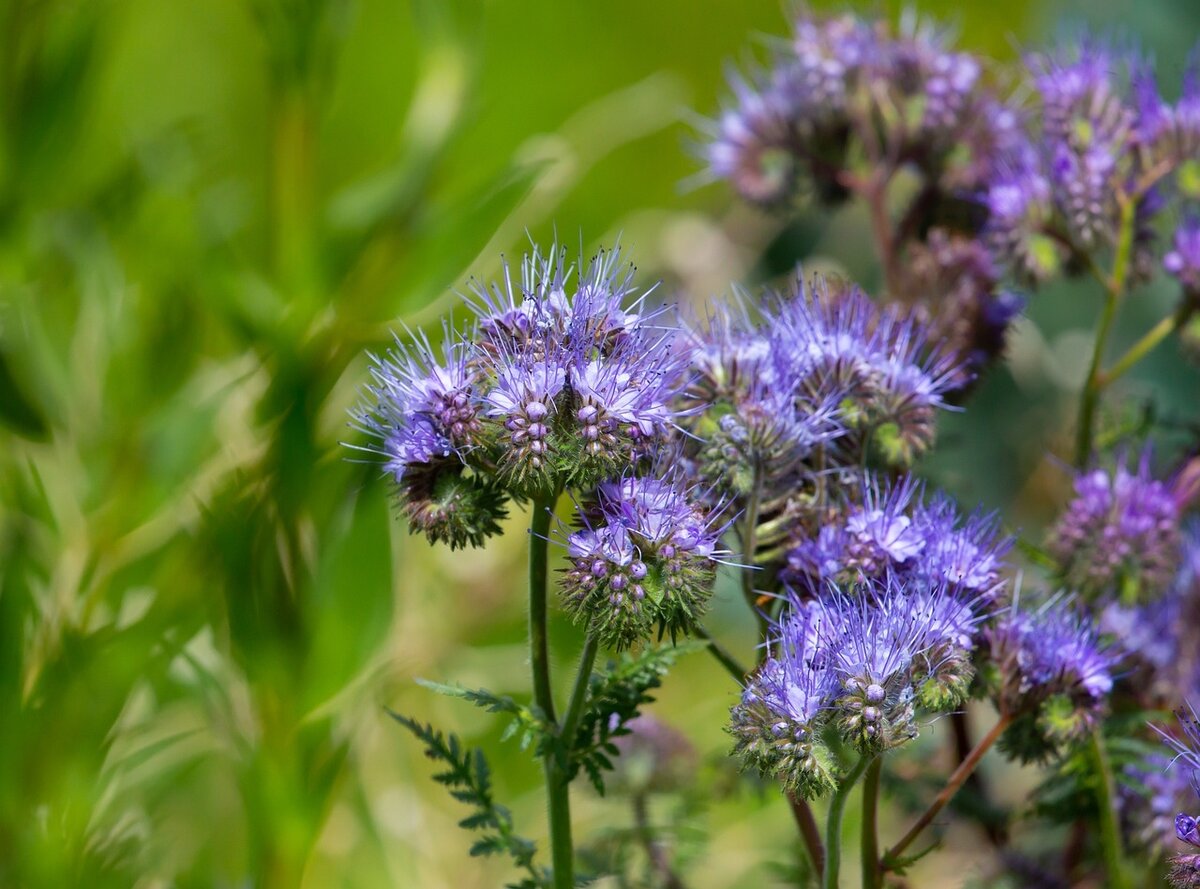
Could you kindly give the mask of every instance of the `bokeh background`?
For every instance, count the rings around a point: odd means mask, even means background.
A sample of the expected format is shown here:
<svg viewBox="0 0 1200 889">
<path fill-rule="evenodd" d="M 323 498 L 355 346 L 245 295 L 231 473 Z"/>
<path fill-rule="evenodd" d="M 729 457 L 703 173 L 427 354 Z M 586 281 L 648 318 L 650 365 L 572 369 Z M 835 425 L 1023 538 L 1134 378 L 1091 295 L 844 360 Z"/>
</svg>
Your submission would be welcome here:
<svg viewBox="0 0 1200 889">
<path fill-rule="evenodd" d="M 501 721 L 413 685 L 417 676 L 525 694 L 522 515 L 484 550 L 453 554 L 406 535 L 376 466 L 349 461 L 347 415 L 366 376 L 365 350 L 381 350 L 401 323 L 434 330 L 469 275 L 496 276 L 501 259 L 554 236 L 585 250 L 620 239 L 664 296 L 700 301 L 784 273 L 798 260 L 876 283 L 861 215 L 771 217 L 739 205 L 725 187 L 696 185 L 698 122 L 720 109 L 727 65 L 753 59 L 766 35 L 785 33 L 790 12 L 778 1 L 248 0 L 3 0 L 0 4 L 0 886 L 493 887 L 509 876 L 504 862 L 467 858 L 461 807 L 433 784 L 418 745 L 383 713 L 385 706 L 428 720 L 490 750 L 498 790 L 525 834 L 544 839 L 539 767 L 513 743 L 500 744 Z M 1039 294 L 1014 338 L 1009 365 L 993 373 L 966 412 L 944 421 L 941 451 L 923 469 L 965 501 L 1003 508 L 1011 523 L 1035 537 L 1068 480 L 1051 455 L 1064 441 L 1099 299 L 1084 286 Z M 722 727 L 736 690 L 714 661 L 692 653 L 666 681 L 653 712 L 685 732 L 697 750 L 698 791 L 661 801 L 653 816 L 669 826 L 692 887 L 783 885 L 799 851 L 779 794 L 734 780 Z M 1090 24 L 1153 52 L 1166 82 L 1176 84 L 1200 25 L 1194 0 L 1012 3 L 920 2 L 914 12 L 953 23 L 964 46 L 1008 60 Z M 1131 422 L 1149 404 L 1166 428 L 1184 429 L 1200 378 L 1164 346 L 1122 388 Z M 959 885 L 986 871 L 980 838 L 967 827 L 918 885 Z M 578 838 L 617 838 L 630 819 L 627 800 L 601 799 L 577 785 Z M 744 656 L 754 629 L 731 590 L 720 593 L 710 626 Z M 1118 337 L 1133 338 L 1169 310 L 1171 293 L 1144 291 L 1125 308 Z M 581 640 L 559 614 L 551 641 L 563 682 Z M 885 840 L 900 824 L 905 793 L 896 794 L 883 827 Z M 1016 774 L 1005 791 L 1018 801 L 1029 777 Z M 927 731 L 930 755 L 941 749 L 942 727 Z M 858 7 L 899 17 L 896 3 Z"/>
</svg>

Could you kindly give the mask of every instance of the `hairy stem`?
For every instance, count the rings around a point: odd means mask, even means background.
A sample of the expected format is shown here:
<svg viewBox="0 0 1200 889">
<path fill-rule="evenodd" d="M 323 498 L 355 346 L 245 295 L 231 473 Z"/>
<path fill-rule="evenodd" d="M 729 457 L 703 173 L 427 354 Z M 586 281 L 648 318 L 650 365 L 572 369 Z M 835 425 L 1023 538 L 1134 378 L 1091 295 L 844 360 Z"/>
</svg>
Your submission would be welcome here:
<svg viewBox="0 0 1200 889">
<path fill-rule="evenodd" d="M 879 889 L 882 873 L 879 866 L 878 841 L 878 806 L 883 760 L 882 754 L 872 760 L 865 773 L 862 791 L 863 807 L 861 841 L 862 885 L 863 889 Z"/>
<path fill-rule="evenodd" d="M 1115 889 L 1129 889 L 1130 885 L 1124 869 L 1124 854 L 1118 818 L 1115 780 L 1099 726 L 1092 730 L 1090 738 L 1090 748 L 1097 774 L 1100 780 L 1097 790 L 1098 815 L 1100 823 L 1101 845 L 1110 888 Z"/>
<path fill-rule="evenodd" d="M 574 746 L 576 733 L 586 701 L 593 667 L 599 647 L 598 639 L 589 633 L 580 657 L 580 661 L 572 695 L 562 722 L 561 737 L 568 747 Z"/>
<path fill-rule="evenodd" d="M 881 264 L 886 291 L 891 298 L 900 301 L 906 301 L 910 298 L 900 290 L 900 278 L 899 257 L 896 238 L 888 210 L 887 197 L 890 175 L 881 171 L 867 182 L 863 194 L 869 209 L 872 231 Z"/>
<path fill-rule="evenodd" d="M 902 838 L 887 851 L 881 864 L 882 871 L 886 872 L 950 801 L 977 766 L 984 755 L 998 739 L 1013 719 L 1009 714 L 1001 714 L 1000 718 L 988 733 L 981 739 L 954 772 L 936 798 Z"/>
<path fill-rule="evenodd" d="M 756 566 L 755 562 L 757 547 L 757 527 L 763 491 L 763 474 L 760 468 L 755 466 L 752 490 L 744 514 L 741 535 L 743 554 L 741 572 L 741 580 L 743 596 L 747 604 L 754 612 L 757 617 L 760 637 L 765 643 L 767 632 L 767 618 L 757 605 L 754 587 Z M 764 645 L 760 655 L 760 662 L 768 655 Z"/>
<path fill-rule="evenodd" d="M 843 813 L 852 788 L 874 757 L 869 755 L 863 755 L 848 774 L 842 780 L 830 803 L 827 820 L 826 837 L 826 859 L 823 882 L 824 889 L 838 889 L 841 857 L 841 833 Z"/>
<path fill-rule="evenodd" d="M 553 729 L 557 730 L 550 672 L 547 625 L 548 536 L 552 510 L 556 496 L 535 499 L 532 506 L 530 534 L 529 588 L 530 596 L 529 639 L 534 701 Z M 554 885 L 555 889 L 573 889 L 573 847 L 571 835 L 569 788 L 565 773 L 552 748 L 543 756 Z"/>
</svg>

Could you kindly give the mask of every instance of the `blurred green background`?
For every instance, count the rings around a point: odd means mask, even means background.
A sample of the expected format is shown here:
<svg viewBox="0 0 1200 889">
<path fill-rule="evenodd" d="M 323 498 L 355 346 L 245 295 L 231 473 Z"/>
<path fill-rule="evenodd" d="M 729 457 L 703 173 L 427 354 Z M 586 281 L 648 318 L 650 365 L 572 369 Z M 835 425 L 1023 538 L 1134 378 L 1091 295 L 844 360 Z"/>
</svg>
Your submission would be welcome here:
<svg viewBox="0 0 1200 889">
<path fill-rule="evenodd" d="M 534 238 L 592 247 L 622 237 L 648 283 L 701 300 L 785 270 L 799 257 L 875 282 L 861 216 L 773 218 L 738 205 L 723 186 L 692 188 L 697 119 L 720 108 L 726 64 L 752 59 L 764 36 L 786 32 L 788 12 L 778 0 L 700 5 L 691 0 L 517 3 L 426 0 L 3 0 L 0 4 L 0 887 L 320 886 L 486 887 L 509 876 L 503 862 L 467 858 L 461 808 L 433 785 L 417 744 L 383 714 L 385 705 L 454 730 L 491 750 L 500 799 L 511 803 L 520 830 L 543 839 L 539 767 L 513 744 L 500 745 L 498 720 L 413 686 L 414 675 L 525 694 L 522 515 L 482 552 L 434 551 L 396 520 L 377 467 L 347 460 L 347 414 L 366 375 L 365 350 L 383 348 L 397 325 L 436 326 L 468 275 L 492 276 Z M 966 500 L 1011 508 L 1015 522 L 1037 527 L 1065 481 L 1045 454 L 1065 429 L 1098 300 L 1084 288 L 1064 288 L 1036 298 L 1014 344 L 1012 367 L 994 373 L 969 411 L 944 423 L 943 451 L 927 470 Z M 693 653 L 668 678 L 654 712 L 687 732 L 715 789 L 682 804 L 690 886 L 770 886 L 798 854 L 787 811 L 775 792 L 740 790 L 726 772 L 723 724 L 736 690 L 714 662 Z M 1000 4 L 919 3 L 919 14 L 956 23 L 963 45 L 1010 60 L 1076 22 L 1115 26 L 1155 52 L 1167 83 L 1176 83 L 1200 19 L 1192 0 L 1128 4 L 1019 2 Z M 1180 411 L 1198 382 L 1165 347 L 1126 388 Z M 578 838 L 628 824 L 627 804 L 578 788 Z M 754 631 L 732 595 L 721 597 L 710 624 L 743 655 Z M 1149 292 L 1125 313 L 1123 334 L 1131 338 L 1168 309 L 1170 293 Z M 580 641 L 561 616 L 554 620 L 554 654 L 562 681 Z M 970 831 L 939 867 L 959 885 L 979 842 Z M 898 15 L 895 3 L 862 8 Z"/>
</svg>

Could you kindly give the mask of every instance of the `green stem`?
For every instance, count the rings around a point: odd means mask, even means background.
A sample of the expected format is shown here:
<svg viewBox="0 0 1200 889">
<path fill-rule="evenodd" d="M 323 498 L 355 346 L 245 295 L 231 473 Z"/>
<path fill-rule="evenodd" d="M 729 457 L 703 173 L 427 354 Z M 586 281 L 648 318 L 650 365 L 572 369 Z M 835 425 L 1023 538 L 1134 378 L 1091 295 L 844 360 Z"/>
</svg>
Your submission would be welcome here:
<svg viewBox="0 0 1200 889">
<path fill-rule="evenodd" d="M 863 889 L 877 889 L 880 885 L 881 874 L 878 849 L 878 806 L 883 760 L 882 755 L 878 755 L 871 762 L 866 771 L 862 791 L 863 805 L 861 843 L 862 883 Z"/>
<path fill-rule="evenodd" d="M 586 700 L 593 668 L 599 645 L 597 638 L 590 634 L 586 640 L 581 656 L 574 689 L 562 724 L 561 737 L 568 746 L 573 745 Z"/>
<path fill-rule="evenodd" d="M 1091 453 L 1094 430 L 1095 415 L 1101 390 L 1099 383 L 1100 365 L 1118 305 L 1118 294 L 1111 289 L 1107 294 L 1099 323 L 1086 381 L 1082 390 L 1077 432 L 1075 456 L 1075 465 L 1081 468 L 1086 465 Z"/>
<path fill-rule="evenodd" d="M 557 496 L 535 498 L 532 505 L 529 573 L 530 601 L 529 638 L 534 700 L 552 729 L 556 730 L 549 661 L 547 621 L 548 537 L 552 510 Z M 571 833 L 569 789 L 567 778 L 552 746 L 548 749 L 543 758 L 553 873 L 554 889 L 573 889 L 573 847 Z"/>
<path fill-rule="evenodd" d="M 1120 224 L 1112 274 L 1107 282 L 1105 301 L 1100 318 L 1086 381 L 1081 392 L 1075 454 L 1075 465 L 1081 468 L 1087 464 L 1091 454 L 1094 433 L 1095 415 L 1102 389 L 1100 367 L 1119 303 L 1126 289 L 1133 239 L 1135 201 L 1127 198 L 1121 202 Z"/>
<path fill-rule="evenodd" d="M 1130 889 L 1123 866 L 1124 854 L 1118 818 L 1114 776 L 1098 725 L 1092 732 L 1090 738 L 1090 749 L 1100 781 L 1097 790 L 1097 802 L 1099 810 L 1101 844 L 1110 886 L 1114 889 Z"/>
<path fill-rule="evenodd" d="M 1185 301 L 1178 311 L 1163 319 L 1128 349 L 1108 370 L 1101 373 L 1098 381 L 1101 389 L 1126 373 L 1166 338 L 1183 326 L 1192 314 L 1193 308 L 1190 302 Z"/>
<path fill-rule="evenodd" d="M 826 863 L 823 882 L 824 889 L 839 889 L 839 874 L 841 855 L 841 833 L 843 814 L 847 800 L 854 785 L 872 760 L 873 756 L 863 755 L 848 774 L 842 780 L 830 803 L 827 820 L 826 839 Z"/>
<path fill-rule="evenodd" d="M 757 617 L 760 637 L 765 642 L 768 628 L 766 617 L 757 606 L 754 587 L 755 561 L 757 546 L 757 526 L 763 490 L 763 474 L 757 466 L 754 471 L 753 486 L 743 519 L 743 528 L 741 533 L 743 552 L 743 565 L 741 571 L 742 590 L 745 601 Z M 767 651 L 764 645 L 760 659 L 765 659 Z"/>
</svg>

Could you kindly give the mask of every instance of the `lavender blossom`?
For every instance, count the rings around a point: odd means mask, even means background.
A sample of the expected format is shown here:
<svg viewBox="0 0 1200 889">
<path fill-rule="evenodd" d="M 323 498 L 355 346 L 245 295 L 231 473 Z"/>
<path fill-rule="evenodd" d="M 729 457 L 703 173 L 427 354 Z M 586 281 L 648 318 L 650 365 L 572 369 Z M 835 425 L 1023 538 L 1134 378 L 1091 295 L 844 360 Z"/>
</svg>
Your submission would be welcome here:
<svg viewBox="0 0 1200 889">
<path fill-rule="evenodd" d="M 372 379 L 365 402 L 355 413 L 355 424 L 377 442 L 364 449 L 383 458 L 384 469 L 395 481 L 411 532 L 422 531 L 433 542 L 447 542 L 451 547 L 480 546 L 485 538 L 499 532 L 499 520 L 504 517 L 506 497 L 489 479 L 470 470 L 465 458 L 481 440 L 482 420 L 477 375 L 469 359 L 468 344 L 447 329 L 440 360 L 427 339 L 418 335 L 408 347 L 397 340 L 396 347 L 383 358 L 373 358 Z"/>
<path fill-rule="evenodd" d="M 801 388 L 815 397 L 827 392 L 842 393 L 840 421 L 891 466 L 906 467 L 933 444 L 936 410 L 946 407 L 945 394 L 961 386 L 967 376 L 956 357 L 930 345 L 926 328 L 913 318 L 903 318 L 894 307 L 880 309 L 859 288 L 851 287 L 834 291 L 818 278 L 809 292 L 799 278 L 791 295 L 781 300 L 775 327 L 782 344 L 781 354 L 787 363 L 786 378 L 799 379 Z"/>
<path fill-rule="evenodd" d="M 827 720 L 837 681 L 831 666 L 829 652 L 823 648 L 819 626 L 820 614 L 808 608 L 798 608 L 791 616 L 775 625 L 769 646 L 774 655 L 767 659 L 748 683 L 738 704 L 733 708 L 731 730 L 736 739 L 734 752 L 747 767 L 755 768 L 763 774 L 777 776 L 788 790 L 810 799 L 832 790 L 831 757 L 820 736 L 820 730 Z"/>
<path fill-rule="evenodd" d="M 714 582 L 719 539 L 724 529 L 707 513 L 695 488 L 685 485 L 674 472 L 664 472 L 658 476 L 640 478 L 631 476 L 599 485 L 593 502 L 585 503 L 580 510 L 581 529 L 565 536 L 571 564 L 564 575 L 563 588 L 567 609 L 605 644 L 620 648 L 648 635 L 655 624 L 673 636 L 688 630 L 705 608 Z"/>
<path fill-rule="evenodd" d="M 536 250 L 523 262 L 520 286 L 515 288 L 507 268 L 503 284 L 473 285 L 472 307 L 479 319 L 476 359 L 486 417 L 494 423 L 485 442 L 505 484 L 520 496 L 531 496 L 565 486 L 587 488 L 646 457 L 671 437 L 676 421 L 681 369 L 679 353 L 671 348 L 672 333 L 655 322 L 659 313 L 646 311 L 643 296 L 633 298 L 632 269 L 620 264 L 619 251 L 601 252 L 580 273 L 577 285 L 571 286 L 573 270 L 566 266 L 563 252 L 554 247 L 547 258 Z"/>
<path fill-rule="evenodd" d="M 1054 598 L 1035 611 L 1018 611 L 1016 606 L 985 631 L 994 678 L 994 691 L 999 709 L 1015 719 L 1005 738 L 1008 749 L 1025 761 L 1042 760 L 1064 744 L 1082 738 L 1100 716 L 1114 681 L 1113 674 L 1118 655 L 1101 641 L 1090 621 L 1077 614 L 1063 598 Z"/>
<path fill-rule="evenodd" d="M 1122 823 L 1135 845 L 1156 857 L 1170 848 L 1177 835 L 1178 812 L 1195 801 L 1194 783 L 1187 768 L 1173 768 L 1173 758 L 1155 752 L 1144 760 L 1127 765 L 1122 785 L 1125 791 L 1122 797 Z"/>
<path fill-rule="evenodd" d="M 1036 72 L 1034 83 L 1041 101 L 1043 149 L 1055 202 L 1076 243 L 1088 249 L 1100 242 L 1114 243 L 1119 213 L 1116 201 L 1116 179 L 1124 154 L 1129 150 L 1134 113 L 1121 96 L 1115 77 L 1118 59 L 1097 44 L 1085 44 L 1072 51 L 1062 51 L 1052 56 L 1036 56 L 1029 61 Z"/>
<path fill-rule="evenodd" d="M 1111 473 L 1098 469 L 1081 473 L 1075 480 L 1075 495 L 1049 534 L 1049 549 L 1058 561 L 1061 577 L 1068 586 L 1092 596 L 1118 596 L 1125 602 L 1143 600 L 1162 590 L 1169 583 L 1178 563 L 1180 507 L 1168 485 L 1151 477 L 1148 451 L 1140 459 L 1135 473 L 1122 464 Z"/>
<path fill-rule="evenodd" d="M 687 426 L 698 444 L 697 466 L 705 481 L 733 500 L 749 498 L 757 480 L 766 490 L 796 489 L 808 469 L 805 462 L 817 447 L 838 438 L 844 431 L 838 419 L 839 393 L 831 389 L 814 392 L 804 391 L 790 374 L 792 345 L 775 336 L 774 314 L 769 310 L 761 325 L 750 320 L 747 301 L 739 297 L 733 304 L 717 307 L 705 325 L 689 325 L 684 351 L 690 364 L 684 406 L 688 413 Z"/>
<path fill-rule="evenodd" d="M 919 586 L 945 586 L 995 598 L 1000 587 L 1005 555 L 1012 541 L 999 535 L 994 517 L 975 513 L 963 518 L 951 500 L 941 493 L 925 502 L 915 477 L 903 477 L 892 484 L 867 475 L 854 495 L 841 506 L 824 515 L 814 536 L 801 538 L 788 551 L 786 577 L 799 583 L 827 580 L 850 584 L 860 577 L 881 578 L 886 572 Z"/>
</svg>

